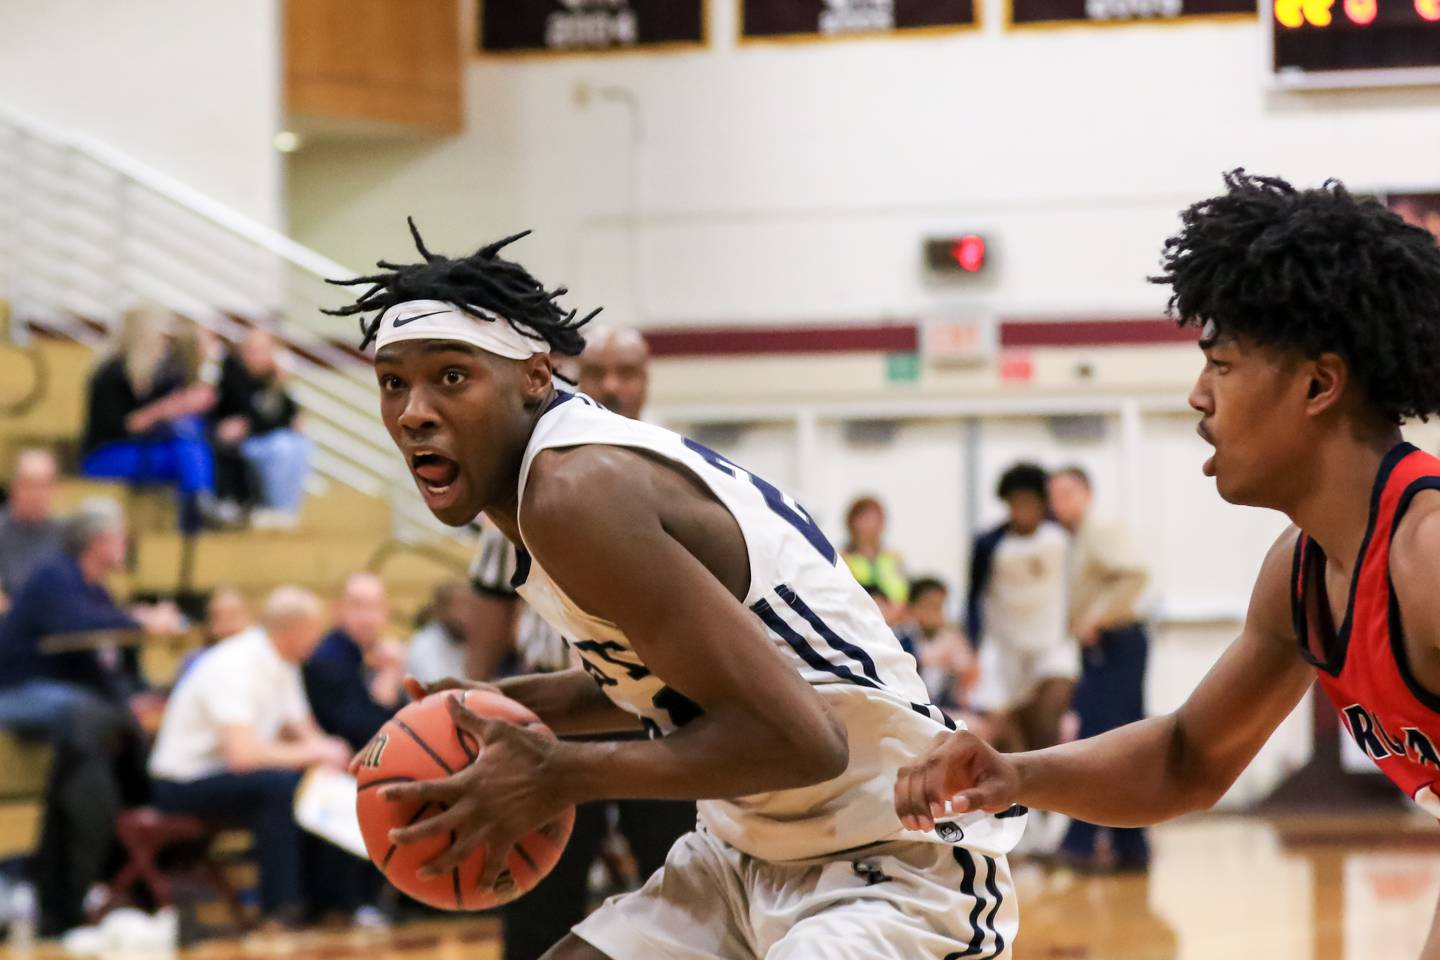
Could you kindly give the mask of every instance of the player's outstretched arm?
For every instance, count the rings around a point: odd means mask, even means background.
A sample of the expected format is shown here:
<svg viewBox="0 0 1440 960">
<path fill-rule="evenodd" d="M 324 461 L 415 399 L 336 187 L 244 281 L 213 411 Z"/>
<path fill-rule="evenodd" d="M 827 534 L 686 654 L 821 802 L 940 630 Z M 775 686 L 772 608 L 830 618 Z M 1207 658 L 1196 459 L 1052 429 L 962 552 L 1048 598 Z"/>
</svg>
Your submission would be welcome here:
<svg viewBox="0 0 1440 960">
<path fill-rule="evenodd" d="M 1312 669 L 1298 656 L 1290 618 L 1289 581 L 1296 533 L 1292 529 L 1269 550 L 1254 590 L 1243 631 L 1179 709 L 1168 715 L 1146 719 L 1093 738 L 1033 752 L 1003 756 L 969 733 L 942 736 L 916 764 L 901 770 L 896 783 L 896 810 L 907 827 L 929 829 L 950 800 L 952 814 L 977 809 L 1000 811 L 1015 803 L 1060 812 L 1093 823 L 1121 827 L 1146 825 L 1213 805 L 1238 777 L 1279 723 L 1292 711 L 1312 682 Z"/>
</svg>

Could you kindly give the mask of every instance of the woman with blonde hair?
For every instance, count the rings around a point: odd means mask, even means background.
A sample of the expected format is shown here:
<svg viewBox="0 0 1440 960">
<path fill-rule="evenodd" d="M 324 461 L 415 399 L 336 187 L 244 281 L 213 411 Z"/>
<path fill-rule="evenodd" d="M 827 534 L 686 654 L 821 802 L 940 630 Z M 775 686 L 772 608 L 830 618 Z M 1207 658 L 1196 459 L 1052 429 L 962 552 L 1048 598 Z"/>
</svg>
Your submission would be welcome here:
<svg viewBox="0 0 1440 960">
<path fill-rule="evenodd" d="M 80 472 L 89 477 L 122 480 L 135 485 L 158 484 L 174 486 L 179 494 L 181 531 L 197 532 L 214 487 L 213 458 L 200 417 L 215 403 L 214 388 L 200 382 L 191 383 L 183 364 L 177 361 L 168 338 L 177 319 L 166 308 L 147 303 L 126 312 L 116 351 L 93 371 L 88 384 L 88 409 Z"/>
</svg>

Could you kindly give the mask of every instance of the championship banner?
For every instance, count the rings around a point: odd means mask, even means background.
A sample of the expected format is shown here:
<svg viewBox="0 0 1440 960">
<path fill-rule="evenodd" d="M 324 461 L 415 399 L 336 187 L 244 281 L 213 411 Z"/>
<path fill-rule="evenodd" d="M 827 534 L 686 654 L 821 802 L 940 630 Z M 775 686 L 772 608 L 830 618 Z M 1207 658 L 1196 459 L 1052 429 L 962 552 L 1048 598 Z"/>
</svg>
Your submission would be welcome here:
<svg viewBox="0 0 1440 960">
<path fill-rule="evenodd" d="M 1014 27 L 1157 22 L 1176 21 L 1212 17 L 1258 17 L 1258 0 L 1009 0 L 1008 26 Z"/>
<path fill-rule="evenodd" d="M 858 34 L 871 35 L 889 33 L 903 35 L 905 31 L 959 29 L 976 26 L 976 0 L 741 0 L 741 40 L 758 40 L 792 38 L 835 38 Z"/>
<path fill-rule="evenodd" d="M 705 0 L 478 0 L 477 49 L 482 53 L 548 53 L 601 51 L 702 45 L 705 41 Z"/>
</svg>

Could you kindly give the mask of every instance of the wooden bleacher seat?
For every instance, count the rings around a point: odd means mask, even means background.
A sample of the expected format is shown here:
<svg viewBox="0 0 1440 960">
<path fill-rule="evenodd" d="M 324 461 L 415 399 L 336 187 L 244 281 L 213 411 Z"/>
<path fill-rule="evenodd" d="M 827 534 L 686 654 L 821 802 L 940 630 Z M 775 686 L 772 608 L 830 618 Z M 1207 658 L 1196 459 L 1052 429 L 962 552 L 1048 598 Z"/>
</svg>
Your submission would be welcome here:
<svg viewBox="0 0 1440 960">
<path fill-rule="evenodd" d="M 51 767 L 51 752 L 47 744 L 21 738 L 0 729 L 0 859 L 26 855 L 36 847 L 43 822 L 45 794 Z"/>
</svg>

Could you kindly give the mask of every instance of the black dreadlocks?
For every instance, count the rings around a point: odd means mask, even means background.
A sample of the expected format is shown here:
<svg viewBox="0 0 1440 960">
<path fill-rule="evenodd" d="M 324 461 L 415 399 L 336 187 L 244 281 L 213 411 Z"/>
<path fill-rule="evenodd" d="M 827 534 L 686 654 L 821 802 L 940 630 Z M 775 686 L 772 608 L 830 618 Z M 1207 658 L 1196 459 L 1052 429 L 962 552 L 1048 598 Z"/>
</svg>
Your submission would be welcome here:
<svg viewBox="0 0 1440 960">
<path fill-rule="evenodd" d="M 1173 287 L 1168 309 L 1179 324 L 1201 326 L 1212 320 L 1218 332 L 1241 335 L 1259 344 L 1297 351 L 1312 358 L 1331 351 L 1342 357 L 1379 414 L 1393 421 L 1440 412 L 1440 250 L 1433 235 L 1407 223 L 1376 201 L 1353 197 L 1339 181 L 1329 180 L 1320 189 L 1298 190 L 1282 179 L 1249 175 L 1239 168 L 1224 175 L 1227 193 L 1196 203 L 1182 213 L 1182 230 L 1166 241 L 1162 258 L 1164 273 L 1150 280 Z"/>
<path fill-rule="evenodd" d="M 490 244 L 461 259 L 452 259 L 429 252 L 412 218 L 406 218 L 412 238 L 424 262 L 416 264 L 397 264 L 382 260 L 375 265 L 386 272 L 344 280 L 326 281 L 341 286 L 371 285 L 353 304 L 323 313 L 339 316 L 374 313 L 373 319 L 360 318 L 361 351 L 376 338 L 382 313 L 393 305 L 412 300 L 448 301 L 481 321 L 495 322 L 479 311 L 489 311 L 505 319 L 518 331 L 545 340 L 556 353 L 577 357 L 586 345 L 580 329 L 601 311 L 597 309 L 577 321 L 577 311 L 565 312 L 554 302 L 569 291 L 563 286 L 550 292 L 523 267 L 498 256 L 499 251 L 532 232 L 526 230 Z"/>
</svg>

